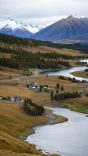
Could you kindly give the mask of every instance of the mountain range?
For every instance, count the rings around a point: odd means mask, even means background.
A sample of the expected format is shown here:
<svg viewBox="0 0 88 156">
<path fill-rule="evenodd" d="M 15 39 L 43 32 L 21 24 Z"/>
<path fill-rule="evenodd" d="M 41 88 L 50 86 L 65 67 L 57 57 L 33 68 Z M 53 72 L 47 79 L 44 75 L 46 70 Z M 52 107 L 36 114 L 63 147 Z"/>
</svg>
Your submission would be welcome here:
<svg viewBox="0 0 88 156">
<path fill-rule="evenodd" d="M 35 33 L 39 31 L 44 28 L 45 28 L 45 25 L 36 25 L 26 24 L 28 25 L 18 22 L 15 20 L 11 18 L 7 18 L 5 19 L 0 20 L 0 33 L 11 35 L 24 38 L 29 38 Z"/>
<path fill-rule="evenodd" d="M 37 33 L 33 35 L 33 38 L 39 40 L 53 41 L 56 40 L 65 40 L 63 39 L 70 40 L 82 40 L 87 41 L 88 39 L 88 18 L 84 18 L 76 16 L 70 15 L 70 16 L 55 23 L 43 29 Z"/>
<path fill-rule="evenodd" d="M 69 17 L 62 19 L 55 23 L 48 26 L 46 25 L 34 25 L 28 24 L 28 25 L 18 22 L 15 20 L 11 18 L 7 18 L 7 19 L 0 20 L 0 33 L 9 34 L 7 35 L 12 35 L 25 38 L 33 38 L 37 40 L 51 41 L 66 40 L 82 40 L 86 42 L 88 42 L 88 18 L 86 18 L 70 15 Z"/>
</svg>

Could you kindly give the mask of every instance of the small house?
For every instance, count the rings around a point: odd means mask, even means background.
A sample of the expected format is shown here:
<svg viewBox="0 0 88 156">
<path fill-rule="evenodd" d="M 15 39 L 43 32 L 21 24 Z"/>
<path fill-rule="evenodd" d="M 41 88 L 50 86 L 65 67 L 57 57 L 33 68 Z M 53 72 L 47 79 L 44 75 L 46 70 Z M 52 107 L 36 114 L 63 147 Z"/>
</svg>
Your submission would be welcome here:
<svg viewBox="0 0 88 156">
<path fill-rule="evenodd" d="M 15 101 L 15 99 L 12 95 L 12 98 L 11 96 L 9 100 L 11 101 Z"/>
<path fill-rule="evenodd" d="M 0 101 L 1 100 L 4 98 L 0 97 Z"/>
</svg>

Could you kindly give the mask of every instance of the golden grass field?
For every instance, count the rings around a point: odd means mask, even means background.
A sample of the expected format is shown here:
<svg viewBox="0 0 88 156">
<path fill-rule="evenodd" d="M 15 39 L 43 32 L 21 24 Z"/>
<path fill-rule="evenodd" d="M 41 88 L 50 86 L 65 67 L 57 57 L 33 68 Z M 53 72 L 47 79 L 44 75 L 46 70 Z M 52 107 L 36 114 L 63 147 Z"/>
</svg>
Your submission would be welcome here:
<svg viewBox="0 0 88 156">
<path fill-rule="evenodd" d="M 5 80 L 10 79 L 18 77 L 22 77 L 27 75 L 27 73 L 31 75 L 31 72 L 33 75 L 33 69 L 28 70 L 30 69 L 20 70 L 19 70 L 11 68 L 5 67 L 0 66 L 0 80 Z M 10 77 L 11 77 L 12 78 L 10 78 Z"/>
<path fill-rule="evenodd" d="M 17 138 L 22 134 L 26 132 L 28 132 L 30 135 L 30 130 L 29 130 L 26 128 L 30 125 L 37 124 L 41 124 L 47 122 L 48 119 L 42 116 L 40 117 L 41 116 L 34 117 L 26 114 L 22 109 L 19 103 L 0 103 L 0 156 L 15 156 L 13 155 L 22 156 L 34 156 L 38 155 L 41 156 L 45 155 L 36 150 L 33 146 L 18 139 Z"/>
<path fill-rule="evenodd" d="M 0 156 L 38 156 L 36 155 L 42 156 L 46 156 L 46 155 L 36 150 L 33 145 L 31 145 L 18 139 L 17 138 L 26 133 L 30 134 L 34 132 L 32 130 L 28 128 L 28 126 L 37 124 L 41 124 L 45 123 L 49 120 L 43 116 L 31 116 L 27 114 L 23 111 L 21 103 L 17 102 L 10 102 L 6 103 L 4 102 L 0 102 Z M 0 96 L 5 97 L 15 96 L 19 96 L 22 98 L 31 98 L 33 102 L 34 101 L 36 100 L 50 98 L 50 93 L 42 92 L 37 92 L 30 89 L 26 87 L 26 84 L 18 81 L 11 81 L 11 78 L 20 77 L 24 75 L 28 72 L 30 73 L 30 72 L 34 73 L 34 69 L 31 69 L 27 71 L 20 70 L 5 68 L 7 67 L 0 67 L 0 80 L 10 80 L 8 81 L 0 81 Z M 65 93 L 66 92 L 71 92 L 84 89 L 85 87 L 87 87 L 80 83 L 73 83 L 69 81 L 65 80 L 58 79 L 58 76 L 47 76 L 49 77 L 43 76 L 33 76 L 35 77 L 24 78 L 19 80 L 26 82 L 35 82 L 41 85 L 47 85 L 51 87 L 56 91 L 56 84 L 59 83 L 61 87 L 63 85 Z M 19 47 L 32 52 L 34 53 L 39 52 L 45 53 L 48 52 L 48 53 L 53 52 L 64 54 L 71 54 L 72 56 L 76 56 L 85 55 L 77 51 L 76 51 L 69 49 L 58 49 L 44 46 L 34 47 L 31 48 L 30 46 L 24 47 L 23 46 L 11 45 L 10 48 L 14 48 L 13 47 L 17 48 Z M 82 97 L 80 98 L 70 99 L 69 98 L 69 102 L 83 104 L 87 103 L 88 99 L 88 97 L 84 95 L 86 94 L 85 93 L 88 93 L 88 90 L 84 93 L 82 93 Z M 55 106 L 59 104 L 55 101 L 47 100 L 49 101 L 40 101 L 36 103 L 42 105 Z M 10 58 L 12 54 L 0 53 L 0 57 L 1 59 L 4 55 L 5 58 Z M 55 121 L 66 121 L 67 119 L 63 117 L 59 116 L 56 117 Z M 75 65 L 77 61 L 75 60 L 76 61 L 69 60 L 69 61 L 72 66 L 76 66 Z M 9 45 L 0 42 L 0 46 L 4 47 Z M 49 154 L 47 156 L 56 156 L 58 155 L 54 154 L 49 155 Z M 65 102 L 68 102 L 68 100 L 65 100 Z M 59 88 L 59 92 L 61 92 L 60 90 Z M 48 111 L 44 112 L 47 113 L 47 112 Z"/>
<path fill-rule="evenodd" d="M 4 43 L 0 43 L 0 46 L 4 47 L 8 46 L 6 47 L 10 46 L 8 47 L 12 49 L 15 48 L 21 48 L 29 52 L 36 53 L 37 52 L 46 53 L 50 53 L 54 52 L 62 54 L 65 54 L 73 56 L 85 56 L 85 54 L 84 53 L 80 53 L 80 51 L 69 49 L 64 48 L 62 49 L 55 48 L 51 47 L 43 46 L 34 47 L 26 46 L 19 45 L 19 46 L 15 44 L 11 45 L 6 44 Z M 69 61 L 69 62 L 71 66 L 71 67 L 78 66 L 80 65 L 77 64 L 78 60 L 79 59 L 74 59 L 76 60 L 66 60 Z M 4 54 L 5 57 L 6 58 L 10 58 L 11 54 L 5 54 L 0 53 L 0 57 L 3 57 Z M 63 66 L 60 68 L 63 69 L 67 67 Z M 87 53 L 86 56 L 88 55 Z M 61 60 L 63 60 L 62 58 Z"/>
<path fill-rule="evenodd" d="M 84 43 L 84 41 L 82 40 L 71 40 L 63 39 L 65 40 L 60 40 L 55 42 L 60 42 L 73 43 Z"/>
<path fill-rule="evenodd" d="M 35 100 L 47 98 L 51 97 L 50 96 L 50 94 L 48 93 L 38 93 L 40 92 L 37 93 L 32 90 L 29 90 L 25 85 L 25 87 L 20 84 L 16 86 L 0 86 L 0 96 L 8 97 L 13 96 L 20 96 L 22 98 L 29 98 L 30 100 L 30 98 L 34 101 Z"/>
<path fill-rule="evenodd" d="M 88 75 L 87 74 L 88 72 L 85 72 L 85 70 L 81 70 L 83 71 L 77 71 L 72 73 L 73 75 L 81 77 L 88 78 Z"/>
<path fill-rule="evenodd" d="M 69 55 L 69 54 L 73 56 L 84 56 L 85 54 L 84 53 L 80 53 L 80 51 L 69 49 L 65 49 L 67 48 L 60 49 L 51 47 L 41 46 L 35 47 L 25 46 L 21 46 L 23 45 L 17 46 L 16 44 L 10 45 L 4 43 L 0 43 L 0 46 L 4 47 L 8 46 L 6 47 L 10 46 L 8 47 L 13 49 L 13 47 L 18 48 L 19 47 L 27 51 L 31 51 L 33 53 L 39 52 L 43 53 L 47 53 L 56 52 L 56 53 L 65 54 Z"/>
<path fill-rule="evenodd" d="M 35 82 L 41 85 L 47 85 L 53 88 L 54 89 L 56 89 L 56 84 L 59 83 L 61 87 L 63 85 L 65 93 L 66 91 L 69 92 L 80 90 L 85 88 L 87 86 L 82 85 L 84 84 L 78 83 L 73 83 L 70 81 L 58 79 L 58 76 L 47 76 L 49 77 L 45 76 L 36 76 L 38 77 L 34 76 L 36 77 L 22 78 L 24 79 L 20 79 L 25 82 Z"/>
<path fill-rule="evenodd" d="M 11 58 L 11 54 L 7 53 L 0 53 L 0 58 L 4 58 L 2 57 L 7 58 L 9 58 L 7 59 Z"/>
<path fill-rule="evenodd" d="M 19 96 L 23 98 L 30 98 L 34 101 L 35 100 L 47 98 L 50 98 L 50 93 L 43 92 L 39 93 L 41 92 L 36 92 L 26 87 L 26 84 L 21 83 L 18 81 L 13 81 L 9 80 L 11 81 L 0 81 L 0 96 L 8 97 L 13 96 Z M 61 87 L 63 85 L 64 87 L 64 91 L 68 91 L 70 92 L 80 90 L 85 88 L 87 86 L 82 85 L 84 84 L 78 83 L 73 83 L 69 81 L 63 80 L 58 79 L 58 76 L 47 76 L 49 77 L 43 76 L 35 76 L 33 77 L 23 78 L 19 80 L 26 82 L 35 82 L 41 85 L 47 85 L 51 87 L 56 90 L 56 84 L 59 83 Z M 16 76 L 16 77 L 21 75 L 17 74 L 19 75 L 13 73 L 12 76 L 12 77 Z M 12 75 L 8 73 L 10 72 L 7 72 L 7 74 L 3 76 L 10 75 Z M 4 72 L 0 72 L 1 73 L 2 73 Z M 5 74 L 5 71 L 4 73 Z"/>
</svg>

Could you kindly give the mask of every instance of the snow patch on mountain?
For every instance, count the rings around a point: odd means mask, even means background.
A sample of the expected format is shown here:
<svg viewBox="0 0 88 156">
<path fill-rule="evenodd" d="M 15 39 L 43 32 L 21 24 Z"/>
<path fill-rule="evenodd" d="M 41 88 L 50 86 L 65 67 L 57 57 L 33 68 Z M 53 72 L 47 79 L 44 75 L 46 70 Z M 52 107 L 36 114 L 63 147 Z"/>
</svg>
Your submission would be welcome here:
<svg viewBox="0 0 88 156">
<path fill-rule="evenodd" d="M 70 15 L 74 18 L 82 19 L 80 18 L 83 18 L 77 15 Z"/>
<path fill-rule="evenodd" d="M 17 30 L 15 29 L 26 29 L 32 33 L 34 34 L 35 33 L 46 27 L 48 25 L 38 25 L 34 26 L 36 25 L 26 24 L 28 25 L 18 22 L 12 18 L 9 17 L 9 18 L 4 19 L 0 20 L 0 30 L 4 27 L 8 28 L 8 27 L 12 29 L 13 33 Z"/>
</svg>

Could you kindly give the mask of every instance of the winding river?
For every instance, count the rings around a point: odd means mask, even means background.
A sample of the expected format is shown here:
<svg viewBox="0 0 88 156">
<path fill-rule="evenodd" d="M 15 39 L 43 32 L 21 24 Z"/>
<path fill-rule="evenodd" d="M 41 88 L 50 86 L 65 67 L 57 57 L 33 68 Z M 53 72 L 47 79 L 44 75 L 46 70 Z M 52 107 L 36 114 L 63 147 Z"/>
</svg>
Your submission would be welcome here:
<svg viewBox="0 0 88 156">
<path fill-rule="evenodd" d="M 36 149 L 41 149 L 43 153 L 47 153 L 47 152 L 51 154 L 59 154 L 63 156 L 88 156 L 88 119 L 86 116 L 85 118 L 86 114 L 75 112 L 69 110 L 64 108 L 48 107 L 48 108 L 52 110 L 54 114 L 60 115 L 64 116 L 68 118 L 68 120 L 67 122 L 53 125 L 46 125 L 34 127 L 35 134 L 28 136 L 27 140 L 28 142 L 36 145 Z M 73 78 L 74 76 L 71 74 L 70 73 L 75 71 L 84 70 L 88 68 L 88 67 L 84 66 L 82 67 L 77 67 L 65 69 L 66 70 L 50 71 L 41 73 L 41 74 L 46 75 L 61 75 Z M 80 77 L 74 77 L 79 80 L 84 80 L 88 81 L 88 79 Z"/>
<path fill-rule="evenodd" d="M 28 141 L 28 142 L 36 145 L 36 149 L 42 149 L 42 152 L 45 153 L 49 152 L 51 154 L 60 154 L 63 156 L 88 156 L 88 119 L 85 114 L 71 111 L 67 109 L 61 108 L 48 107 L 53 111 L 54 114 L 62 115 L 68 118 L 69 119 L 67 122 L 53 125 L 49 125 L 39 126 L 33 128 L 35 132 L 35 134 L 29 136 L 26 141 Z"/>
<path fill-rule="evenodd" d="M 88 67 L 84 66 L 82 66 L 80 67 L 67 68 L 63 70 L 61 70 L 49 71 L 43 72 L 40 74 L 47 75 L 60 75 L 73 78 L 74 77 L 78 80 L 83 81 L 81 80 L 85 80 L 88 81 L 88 79 L 86 78 L 85 78 L 74 76 L 71 74 L 72 72 L 79 71 L 83 70 L 88 69 Z"/>
</svg>

